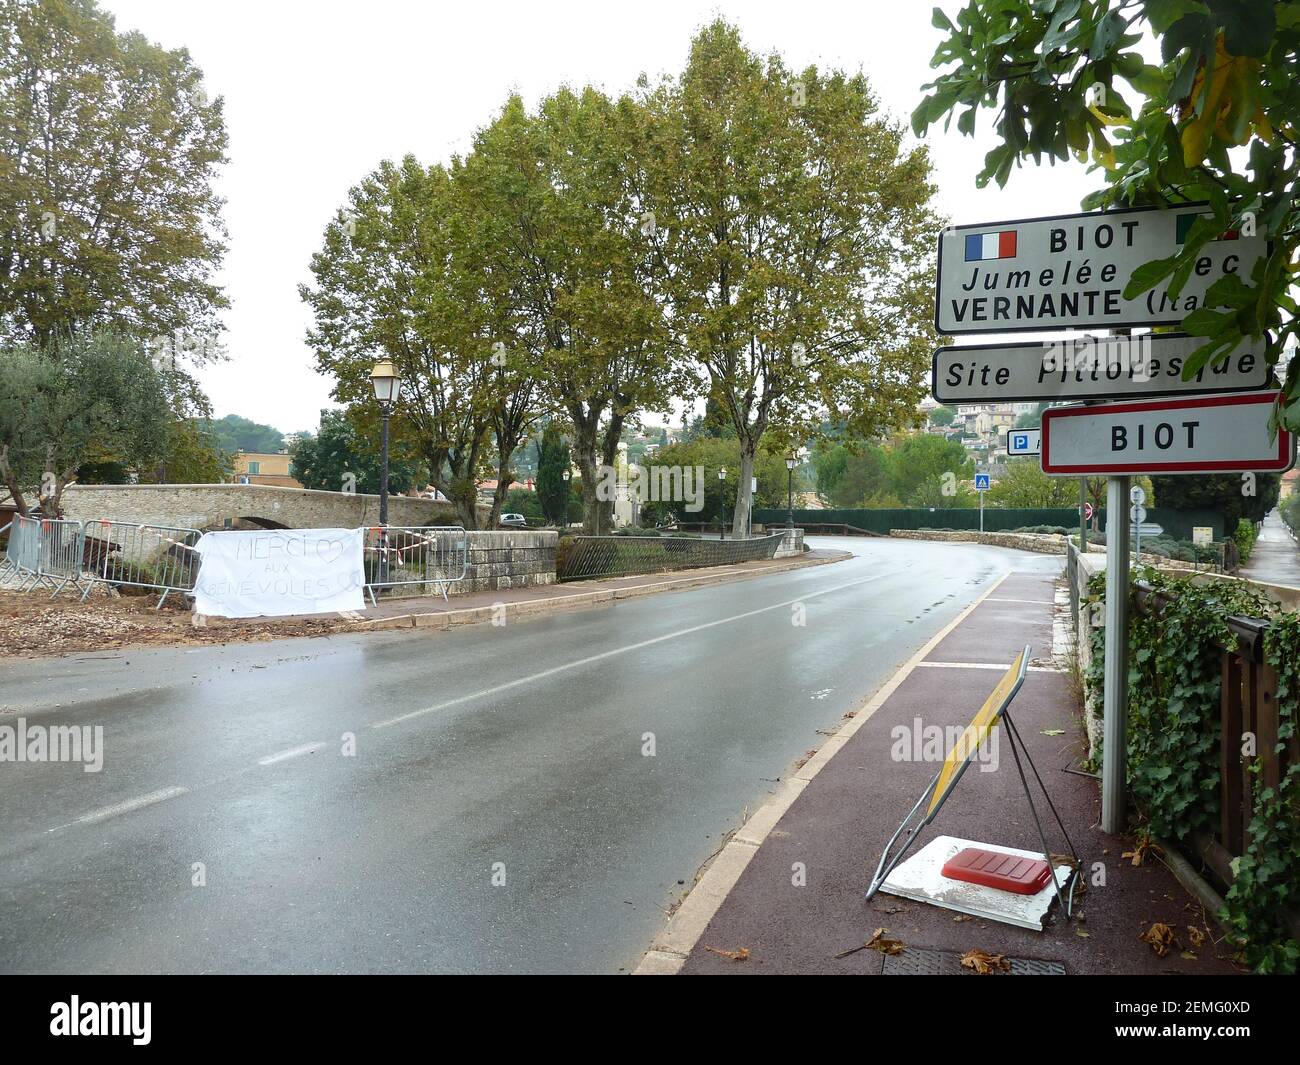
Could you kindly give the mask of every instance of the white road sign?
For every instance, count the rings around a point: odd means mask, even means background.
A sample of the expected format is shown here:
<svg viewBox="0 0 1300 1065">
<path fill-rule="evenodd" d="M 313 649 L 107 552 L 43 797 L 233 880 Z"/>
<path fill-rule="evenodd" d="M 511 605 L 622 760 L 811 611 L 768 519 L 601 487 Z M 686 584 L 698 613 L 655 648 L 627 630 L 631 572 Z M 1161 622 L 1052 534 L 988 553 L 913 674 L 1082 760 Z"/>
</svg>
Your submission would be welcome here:
<svg viewBox="0 0 1300 1065">
<path fill-rule="evenodd" d="M 1294 461 L 1295 437 L 1283 430 L 1272 436 L 1268 423 L 1277 392 L 1071 407 L 1049 408 L 1042 415 L 1042 470 L 1055 475 L 1189 474 L 1242 471 L 1277 472 L 1288 470 Z"/>
<path fill-rule="evenodd" d="M 1208 287 L 1229 272 L 1249 277 L 1254 263 L 1267 254 L 1265 238 L 1228 233 L 1205 245 L 1178 297 L 1169 294 L 1168 278 L 1134 299 L 1124 299 L 1123 291 L 1134 271 L 1146 263 L 1178 253 L 1195 218 L 1207 209 L 1195 206 L 1184 208 L 1138 208 L 950 227 L 940 233 L 935 325 L 939 333 L 952 334 L 1175 324 L 1202 305 Z"/>
<path fill-rule="evenodd" d="M 1016 429 L 1008 430 L 1006 440 L 1006 450 L 1009 456 L 1027 456 L 1040 454 L 1041 430 L 1036 428 Z"/>
<path fill-rule="evenodd" d="M 1146 521 L 1147 515 L 1147 510 L 1142 504 L 1135 504 L 1130 507 L 1130 518 L 1132 523 L 1139 526 Z"/>
<path fill-rule="evenodd" d="M 1144 504 L 1146 500 L 1146 494 L 1144 489 L 1139 485 L 1133 485 L 1130 489 L 1129 495 L 1131 503 L 1138 505 Z"/>
<path fill-rule="evenodd" d="M 1177 333 L 1130 336 L 1094 336 L 1079 334 L 1047 341 L 941 347 L 934 354 L 932 364 L 932 395 L 941 403 L 1081 400 L 1159 397 L 1169 395 L 1216 394 L 1264 389 L 1271 383 L 1271 370 L 1264 357 L 1264 341 L 1244 340 L 1231 354 L 1202 369 L 1188 381 L 1181 378 L 1186 358 L 1205 342 L 1204 338 Z"/>
</svg>

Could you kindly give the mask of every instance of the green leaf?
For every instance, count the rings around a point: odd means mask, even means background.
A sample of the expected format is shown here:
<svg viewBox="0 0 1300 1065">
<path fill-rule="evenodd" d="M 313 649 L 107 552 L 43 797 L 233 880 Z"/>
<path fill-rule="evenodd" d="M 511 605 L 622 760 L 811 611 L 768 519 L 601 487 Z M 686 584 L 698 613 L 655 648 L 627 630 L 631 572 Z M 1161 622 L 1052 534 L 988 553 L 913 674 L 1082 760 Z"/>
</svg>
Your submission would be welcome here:
<svg viewBox="0 0 1300 1065">
<path fill-rule="evenodd" d="M 1135 269 L 1123 293 L 1124 299 L 1132 299 L 1151 289 L 1174 271 L 1178 256 L 1151 261 Z"/>
<path fill-rule="evenodd" d="M 1205 0 L 1219 25 L 1223 27 L 1225 48 L 1230 54 L 1238 56 L 1263 56 L 1269 51 L 1277 27 L 1275 5 L 1257 0 Z"/>
</svg>

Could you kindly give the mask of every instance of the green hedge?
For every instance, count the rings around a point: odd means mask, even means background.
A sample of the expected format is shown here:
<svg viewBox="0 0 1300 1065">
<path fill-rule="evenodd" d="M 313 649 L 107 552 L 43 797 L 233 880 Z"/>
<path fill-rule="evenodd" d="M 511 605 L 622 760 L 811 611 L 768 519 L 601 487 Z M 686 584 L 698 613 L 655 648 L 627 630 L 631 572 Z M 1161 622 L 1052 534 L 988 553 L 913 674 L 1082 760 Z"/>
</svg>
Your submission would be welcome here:
<svg viewBox="0 0 1300 1065">
<path fill-rule="evenodd" d="M 795 509 L 794 516 L 796 524 L 845 524 L 884 534 L 892 530 L 911 530 L 942 527 L 957 530 L 979 530 L 980 514 L 979 508 L 902 508 L 886 509 L 842 508 L 823 510 Z M 1078 529 L 1079 519 L 1077 508 L 997 508 L 985 507 L 983 529 L 992 532 L 1010 531 L 1031 526 L 1055 526 Z M 1156 507 L 1148 509 L 1148 521 L 1161 525 L 1166 535 L 1175 540 L 1192 540 L 1194 526 L 1210 526 L 1215 540 L 1222 540 L 1224 533 L 1222 516 L 1209 510 L 1179 510 Z M 788 512 L 782 509 L 755 508 L 754 522 L 769 525 L 786 523 Z M 1105 527 L 1105 508 L 1099 512 L 1101 527 Z"/>
<path fill-rule="evenodd" d="M 819 510 L 795 509 L 794 516 L 796 524 L 845 524 L 884 534 L 892 530 L 911 530 L 943 527 L 958 530 L 978 530 L 980 526 L 979 508 L 893 508 L 889 509 L 839 509 Z M 984 530 L 989 531 L 1008 531 L 1027 526 L 1042 525 L 1078 527 L 1078 511 L 1074 508 L 1050 508 L 1016 509 L 986 508 L 984 512 Z M 757 508 L 754 513 L 754 521 L 765 525 L 784 524 L 788 515 L 787 510 Z"/>
<path fill-rule="evenodd" d="M 1171 595 L 1157 611 L 1141 613 L 1131 606 L 1126 780 L 1143 822 L 1138 834 L 1180 841 L 1193 852 L 1192 836 L 1199 831 L 1212 831 L 1220 819 L 1221 647 L 1234 647 L 1235 639 L 1225 621 L 1231 615 L 1269 619 L 1263 658 L 1277 670 L 1278 752 L 1284 752 L 1294 735 L 1300 708 L 1300 613 L 1283 611 L 1251 586 L 1219 582 L 1199 585 L 1143 568 L 1141 578 Z M 1287 767 L 1278 789 L 1256 785 L 1246 853 L 1234 860 L 1235 877 L 1221 915 L 1245 961 L 1260 973 L 1295 973 L 1300 962 L 1300 946 L 1290 936 L 1285 911 L 1300 907 L 1300 762 Z M 1090 629 L 1092 660 L 1085 682 L 1093 705 L 1100 705 L 1103 685 L 1104 629 Z M 1104 601 L 1104 574 L 1091 581 L 1088 604 Z"/>
</svg>

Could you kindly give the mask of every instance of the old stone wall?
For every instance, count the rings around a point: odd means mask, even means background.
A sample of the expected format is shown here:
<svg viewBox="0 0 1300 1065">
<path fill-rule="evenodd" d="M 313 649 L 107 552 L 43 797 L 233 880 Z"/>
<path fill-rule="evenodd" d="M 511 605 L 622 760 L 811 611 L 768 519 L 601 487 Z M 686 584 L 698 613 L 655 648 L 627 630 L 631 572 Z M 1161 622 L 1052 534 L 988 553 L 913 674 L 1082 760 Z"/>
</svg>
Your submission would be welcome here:
<svg viewBox="0 0 1300 1065">
<path fill-rule="evenodd" d="M 891 530 L 890 537 L 919 540 L 938 541 L 972 542 L 1036 552 L 1065 555 L 1067 538 L 1060 535 L 999 532 L 918 530 Z"/>
<path fill-rule="evenodd" d="M 449 595 L 553 584 L 556 579 L 556 548 L 558 533 L 554 529 L 468 532 L 468 569 L 465 580 L 449 587 Z"/>
<path fill-rule="evenodd" d="M 378 524 L 379 496 L 260 485 L 209 484 L 205 485 L 72 485 L 63 495 L 64 517 L 81 522 L 106 518 L 125 522 L 207 530 L 222 527 L 228 519 L 255 518 L 289 528 L 353 528 Z M 389 524 L 417 526 L 459 524 L 453 507 L 446 503 L 400 496 L 389 496 Z"/>
</svg>

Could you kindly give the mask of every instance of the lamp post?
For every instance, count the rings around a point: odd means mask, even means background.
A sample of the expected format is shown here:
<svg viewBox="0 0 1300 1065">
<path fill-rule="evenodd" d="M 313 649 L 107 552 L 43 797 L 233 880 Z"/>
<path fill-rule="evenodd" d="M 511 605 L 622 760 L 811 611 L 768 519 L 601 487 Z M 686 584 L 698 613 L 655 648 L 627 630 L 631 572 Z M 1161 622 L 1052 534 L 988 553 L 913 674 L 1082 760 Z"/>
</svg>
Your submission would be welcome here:
<svg viewBox="0 0 1300 1065">
<path fill-rule="evenodd" d="M 793 473 L 798 461 L 796 454 L 792 453 L 787 457 L 786 462 L 788 473 L 788 513 L 787 528 L 794 528 L 793 513 L 793 497 L 792 493 Z"/>
<path fill-rule="evenodd" d="M 382 359 L 373 366 L 370 378 L 380 410 L 382 427 L 381 434 L 380 503 L 379 515 L 380 535 L 380 552 L 379 585 L 385 584 L 387 579 L 387 546 L 389 455 L 389 420 L 392 409 L 400 395 L 401 381 L 390 359 Z"/>
<path fill-rule="evenodd" d="M 726 471 L 726 467 L 720 467 L 719 471 L 720 491 L 720 539 L 725 541 L 725 491 Z"/>
</svg>

